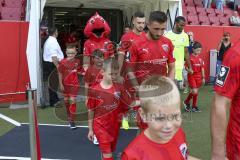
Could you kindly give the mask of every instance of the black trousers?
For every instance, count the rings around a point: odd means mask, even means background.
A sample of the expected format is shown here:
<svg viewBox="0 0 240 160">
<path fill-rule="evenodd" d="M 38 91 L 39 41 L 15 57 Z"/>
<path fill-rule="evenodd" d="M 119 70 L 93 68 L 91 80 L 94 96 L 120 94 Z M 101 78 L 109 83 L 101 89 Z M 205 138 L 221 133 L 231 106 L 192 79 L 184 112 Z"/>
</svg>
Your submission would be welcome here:
<svg viewBox="0 0 240 160">
<path fill-rule="evenodd" d="M 50 106 L 53 106 L 55 103 L 59 101 L 58 94 L 57 96 L 59 82 L 58 77 L 58 73 L 57 69 L 53 63 L 51 62 L 43 62 L 43 77 L 44 81 L 47 81 L 49 94 L 49 100 Z"/>
</svg>

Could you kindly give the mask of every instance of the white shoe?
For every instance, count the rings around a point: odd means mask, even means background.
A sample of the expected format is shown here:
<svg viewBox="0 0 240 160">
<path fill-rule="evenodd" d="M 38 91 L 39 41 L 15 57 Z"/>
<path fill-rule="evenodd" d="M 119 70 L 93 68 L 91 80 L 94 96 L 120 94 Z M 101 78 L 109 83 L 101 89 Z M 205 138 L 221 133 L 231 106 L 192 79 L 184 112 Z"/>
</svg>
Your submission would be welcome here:
<svg viewBox="0 0 240 160">
<path fill-rule="evenodd" d="M 98 145 L 99 145 L 99 143 L 95 135 L 94 134 L 93 140 L 93 144 Z"/>
</svg>

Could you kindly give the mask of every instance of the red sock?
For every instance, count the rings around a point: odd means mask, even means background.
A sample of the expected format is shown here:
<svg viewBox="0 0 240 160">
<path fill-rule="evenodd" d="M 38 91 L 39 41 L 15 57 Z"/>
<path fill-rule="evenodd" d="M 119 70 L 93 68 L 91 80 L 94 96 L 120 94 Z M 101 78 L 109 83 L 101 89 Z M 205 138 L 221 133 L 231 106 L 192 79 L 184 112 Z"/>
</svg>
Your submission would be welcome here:
<svg viewBox="0 0 240 160">
<path fill-rule="evenodd" d="M 69 106 L 70 105 L 68 100 L 64 101 L 66 109 L 67 115 L 68 121 L 70 117 Z"/>
<path fill-rule="evenodd" d="M 72 103 L 74 104 L 71 104 L 69 108 L 70 116 L 70 120 L 73 121 L 75 120 L 76 110 L 76 103 Z"/>
<path fill-rule="evenodd" d="M 193 102 L 192 107 L 195 108 L 197 103 L 198 94 L 193 94 Z"/>
<path fill-rule="evenodd" d="M 189 94 L 186 100 L 185 101 L 186 104 L 189 104 L 191 99 L 192 99 L 193 95 L 194 94 L 190 93 Z"/>
</svg>

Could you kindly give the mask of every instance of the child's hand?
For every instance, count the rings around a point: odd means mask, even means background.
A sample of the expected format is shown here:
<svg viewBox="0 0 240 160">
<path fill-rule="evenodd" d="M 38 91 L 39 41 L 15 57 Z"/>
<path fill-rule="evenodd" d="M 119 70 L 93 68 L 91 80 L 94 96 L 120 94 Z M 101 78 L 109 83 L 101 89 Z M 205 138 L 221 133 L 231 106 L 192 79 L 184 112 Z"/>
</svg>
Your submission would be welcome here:
<svg viewBox="0 0 240 160">
<path fill-rule="evenodd" d="M 88 134 L 88 138 L 90 141 L 94 141 L 93 140 L 94 135 L 92 130 L 89 130 Z"/>
</svg>

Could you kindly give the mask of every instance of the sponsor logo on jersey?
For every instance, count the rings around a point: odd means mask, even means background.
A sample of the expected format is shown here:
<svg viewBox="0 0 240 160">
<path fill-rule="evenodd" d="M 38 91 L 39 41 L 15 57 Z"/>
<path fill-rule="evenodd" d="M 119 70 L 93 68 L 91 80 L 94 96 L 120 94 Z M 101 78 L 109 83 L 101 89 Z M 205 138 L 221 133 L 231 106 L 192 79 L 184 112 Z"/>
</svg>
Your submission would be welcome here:
<svg viewBox="0 0 240 160">
<path fill-rule="evenodd" d="M 221 87 L 224 86 L 226 80 L 229 73 L 230 69 L 229 67 L 225 66 L 222 65 L 220 70 L 218 74 L 217 73 L 216 85 L 221 86 Z"/>
<path fill-rule="evenodd" d="M 168 52 L 169 50 L 169 45 L 167 44 L 163 44 L 162 47 L 165 52 Z"/>
</svg>

